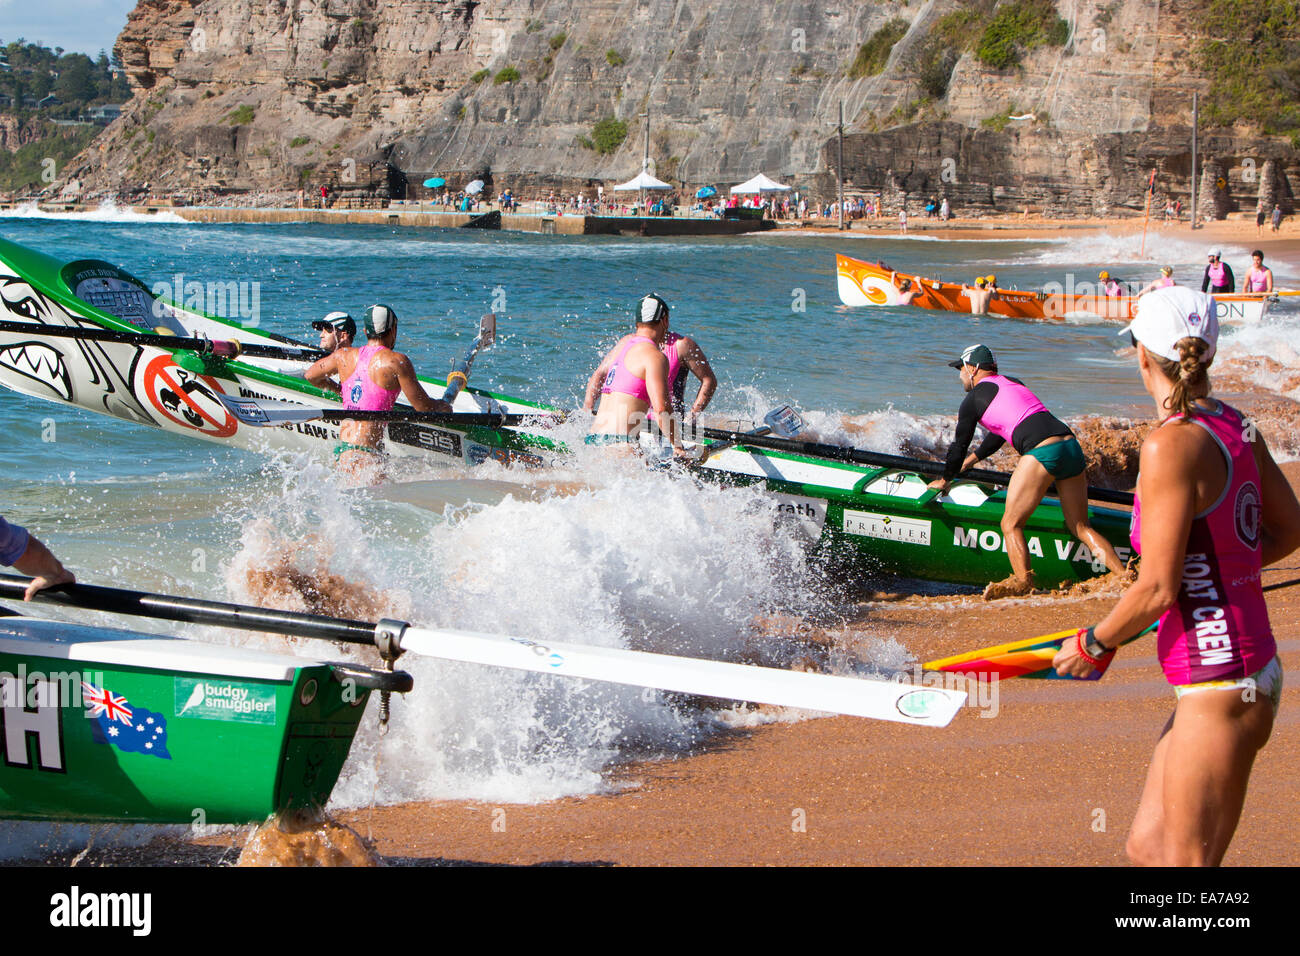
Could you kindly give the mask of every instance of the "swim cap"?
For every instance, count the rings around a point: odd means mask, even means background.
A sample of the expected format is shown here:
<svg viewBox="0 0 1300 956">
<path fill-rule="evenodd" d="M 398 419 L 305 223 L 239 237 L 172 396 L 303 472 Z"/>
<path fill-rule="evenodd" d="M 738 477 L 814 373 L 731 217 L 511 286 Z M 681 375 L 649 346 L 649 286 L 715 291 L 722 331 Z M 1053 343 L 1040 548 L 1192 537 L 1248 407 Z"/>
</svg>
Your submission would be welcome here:
<svg viewBox="0 0 1300 956">
<path fill-rule="evenodd" d="M 1161 268 L 1161 273 L 1166 276 L 1171 276 L 1173 271 L 1171 267 L 1166 266 Z"/>
<path fill-rule="evenodd" d="M 959 369 L 966 365 L 970 365 L 989 370 L 995 370 L 998 365 L 990 349 L 982 343 L 965 348 L 960 359 L 948 363 L 950 367 Z"/>
<path fill-rule="evenodd" d="M 1104 270 L 1099 273 L 1098 278 L 1103 281 L 1108 280 L 1110 277 L 1109 272 Z"/>
<path fill-rule="evenodd" d="M 371 338 L 376 338 L 385 334 L 396 324 L 397 316 L 390 307 L 377 303 L 366 310 L 364 321 L 364 326 L 367 336 Z"/>
<path fill-rule="evenodd" d="M 669 307 L 663 299 L 654 294 L 648 294 L 640 300 L 637 322 L 641 324 L 654 324 L 669 317 Z"/>
</svg>

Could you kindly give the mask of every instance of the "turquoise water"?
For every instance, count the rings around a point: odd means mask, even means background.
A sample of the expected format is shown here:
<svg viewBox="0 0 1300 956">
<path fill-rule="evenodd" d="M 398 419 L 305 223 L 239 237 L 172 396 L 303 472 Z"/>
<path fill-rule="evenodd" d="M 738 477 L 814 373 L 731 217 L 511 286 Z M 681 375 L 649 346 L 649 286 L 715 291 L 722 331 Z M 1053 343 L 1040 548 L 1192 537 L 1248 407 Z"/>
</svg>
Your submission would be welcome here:
<svg viewBox="0 0 1300 956">
<path fill-rule="evenodd" d="M 964 279 L 994 271 L 1005 288 L 1093 278 L 1100 267 L 1144 283 L 1168 263 L 1182 280 L 1199 279 L 1204 249 L 1186 235 L 1152 239 L 1142 260 L 1137 231 L 1106 237 L 966 242 L 773 235 L 713 240 L 582 238 L 339 225 L 194 225 L 109 213 L 97 218 L 0 218 L 0 235 L 62 259 L 103 258 L 151 283 L 185 280 L 257 283 L 260 326 L 314 343 L 308 323 L 328 311 L 386 302 L 401 316 L 398 344 L 425 373 L 442 375 L 467 347 L 485 310 L 498 312 L 498 344 L 475 365 L 474 384 L 509 394 L 572 408 L 605 349 L 630 327 L 635 300 L 653 290 L 672 304 L 672 326 L 699 339 L 719 376 L 718 417 L 752 420 L 785 401 L 797 406 L 822 437 L 890 452 L 916 447 L 940 448 L 962 392 L 947 362 L 969 344 L 983 341 L 1059 415 L 1132 414 L 1147 404 L 1130 357 L 1120 356 L 1114 324 L 1047 324 L 899 309 L 846 308 L 836 295 L 834 254 L 841 252 L 935 278 Z M 612 466 L 558 476 L 581 486 L 551 495 L 548 476 L 443 472 L 436 508 L 342 490 L 323 462 L 265 459 L 7 393 L 0 394 L 0 428 L 6 436 L 0 510 L 46 539 L 83 580 L 241 600 L 264 599 L 249 574 L 275 581 L 288 567 L 364 596 L 375 613 L 427 623 L 720 657 L 750 655 L 778 663 L 798 645 L 756 633 L 756 614 L 823 619 L 836 615 L 835 596 L 750 491 L 709 489 Z M 615 688 L 566 687 L 529 676 L 424 661 L 411 664 L 419 690 L 397 708 L 397 727 L 383 745 L 365 732 L 339 792 L 344 803 L 450 797 L 532 800 L 599 789 L 601 768 L 628 752 L 675 753 L 715 729 L 718 715 L 683 714 L 659 696 Z M 1221 354 L 1253 375 L 1264 355 L 1295 367 L 1300 324 L 1289 301 L 1264 327 L 1226 332 Z M 1300 282 L 1300 264 L 1273 262 L 1279 286 Z M 504 496 L 475 476 L 518 483 L 520 494 Z M 1225 257 L 1236 267 L 1249 251 L 1228 246 Z"/>
</svg>

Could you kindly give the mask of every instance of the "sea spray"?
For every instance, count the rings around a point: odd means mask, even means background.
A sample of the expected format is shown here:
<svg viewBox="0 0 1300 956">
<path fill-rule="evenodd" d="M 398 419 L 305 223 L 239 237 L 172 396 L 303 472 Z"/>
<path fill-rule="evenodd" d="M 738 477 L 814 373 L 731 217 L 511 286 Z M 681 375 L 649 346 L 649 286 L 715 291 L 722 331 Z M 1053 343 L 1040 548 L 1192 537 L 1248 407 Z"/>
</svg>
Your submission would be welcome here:
<svg viewBox="0 0 1300 956">
<path fill-rule="evenodd" d="M 295 466 L 275 496 L 249 504 L 238 551 L 227 564 L 226 578 L 235 600 L 264 598 L 306 609 L 315 601 L 342 601 L 339 580 L 371 598 L 373 616 L 400 616 L 418 624 L 721 659 L 773 662 L 782 656 L 756 639 L 755 616 L 776 607 L 815 614 L 822 596 L 796 530 L 775 526 L 772 502 L 757 490 L 700 485 L 688 477 L 650 471 L 639 459 L 608 455 L 592 462 L 586 489 L 530 498 L 509 496 L 489 507 L 449 506 L 442 515 L 341 490 L 328 477 Z M 399 664 L 416 678 L 415 692 L 394 700 L 391 730 L 380 739 L 369 713 L 336 793 L 336 805 L 440 798 L 532 801 L 600 790 L 602 768 L 624 758 L 678 753 L 696 746 L 719 726 L 709 713 L 654 691 L 407 656 Z M 338 650 L 303 641 L 298 652 L 338 658 Z M 543 486 L 554 477 L 546 471 L 526 478 Z M 397 615 L 383 607 L 386 595 L 401 605 Z M 280 588 L 266 586 L 279 573 Z M 303 577 L 320 583 L 303 589 Z M 463 477 L 468 490 L 479 479 Z"/>
</svg>

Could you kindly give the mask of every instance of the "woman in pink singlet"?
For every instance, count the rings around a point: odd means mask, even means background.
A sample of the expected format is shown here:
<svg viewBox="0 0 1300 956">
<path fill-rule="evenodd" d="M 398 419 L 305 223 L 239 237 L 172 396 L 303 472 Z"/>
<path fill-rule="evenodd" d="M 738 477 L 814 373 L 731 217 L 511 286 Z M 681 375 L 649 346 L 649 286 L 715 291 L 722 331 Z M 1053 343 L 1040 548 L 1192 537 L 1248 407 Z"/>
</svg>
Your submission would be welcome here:
<svg viewBox="0 0 1300 956">
<path fill-rule="evenodd" d="M 1300 503 L 1253 424 L 1225 403 L 1209 398 L 1208 368 L 1216 349 L 1218 325 L 1211 297 L 1177 286 L 1144 296 L 1127 331 L 1133 337 L 1143 382 L 1156 404 L 1161 421 L 1142 446 L 1131 537 L 1142 557 L 1137 580 L 1103 621 L 1065 640 L 1054 661 L 1058 674 L 1085 678 L 1123 642 L 1158 618 L 1157 655 L 1177 698 L 1174 713 L 1156 747 L 1127 843 L 1128 856 L 1136 863 L 1150 865 L 1216 865 L 1221 862 L 1240 818 L 1253 761 L 1270 736 L 1281 694 L 1282 672 L 1261 586 L 1262 568 L 1300 548 Z"/>
</svg>

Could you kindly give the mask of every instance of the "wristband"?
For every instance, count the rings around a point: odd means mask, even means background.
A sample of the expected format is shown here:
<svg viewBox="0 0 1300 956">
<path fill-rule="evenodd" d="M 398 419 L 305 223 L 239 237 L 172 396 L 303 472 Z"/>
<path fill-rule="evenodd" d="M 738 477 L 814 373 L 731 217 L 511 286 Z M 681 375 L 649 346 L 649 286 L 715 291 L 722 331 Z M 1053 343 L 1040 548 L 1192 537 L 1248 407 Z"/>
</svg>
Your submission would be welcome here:
<svg viewBox="0 0 1300 956">
<path fill-rule="evenodd" d="M 1075 638 L 1079 655 L 1095 667 L 1099 666 L 1101 662 L 1101 658 L 1092 656 L 1085 647 L 1085 637 L 1088 643 L 1095 643 L 1095 638 L 1092 634 L 1092 628 L 1080 629 L 1076 632 Z"/>
</svg>

